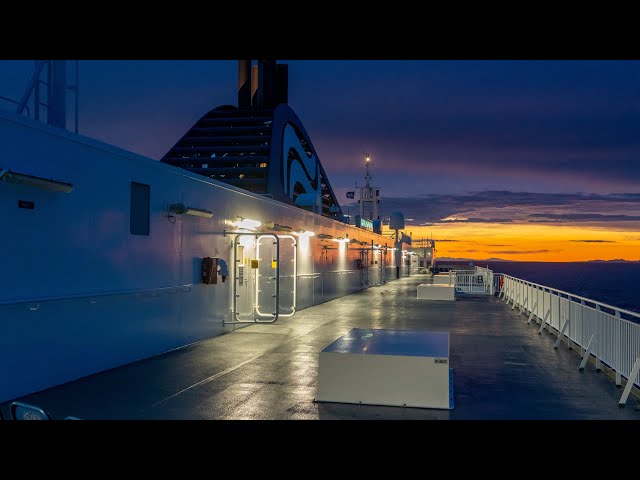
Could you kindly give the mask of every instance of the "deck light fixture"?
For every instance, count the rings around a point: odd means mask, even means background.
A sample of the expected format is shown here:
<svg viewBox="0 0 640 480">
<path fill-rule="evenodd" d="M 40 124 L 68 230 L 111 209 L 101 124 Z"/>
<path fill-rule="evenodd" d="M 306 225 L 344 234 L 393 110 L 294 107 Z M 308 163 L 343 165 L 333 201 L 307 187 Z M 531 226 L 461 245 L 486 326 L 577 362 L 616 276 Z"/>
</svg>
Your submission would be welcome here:
<svg viewBox="0 0 640 480">
<path fill-rule="evenodd" d="M 253 219 L 238 217 L 238 220 L 231 223 L 236 227 L 242 229 L 250 230 L 254 230 L 258 228 L 262 225 L 262 222 Z"/>
<path fill-rule="evenodd" d="M 65 193 L 70 193 L 74 188 L 73 184 L 69 183 L 21 173 L 13 172 L 7 169 L 0 169 L 0 181 L 16 184 L 26 185 L 50 191 L 53 191 Z"/>
<path fill-rule="evenodd" d="M 200 209 L 192 207 L 188 207 L 180 203 L 176 204 L 169 205 L 169 212 L 177 214 L 197 216 L 207 218 L 212 218 L 213 214 L 212 212 L 204 209 Z"/>
<path fill-rule="evenodd" d="M 292 234 L 300 237 L 310 237 L 315 236 L 315 233 L 313 231 L 305 230 L 301 229 L 300 231 L 295 231 L 291 232 Z M 320 237 L 323 238 L 327 238 L 325 237 Z"/>
</svg>

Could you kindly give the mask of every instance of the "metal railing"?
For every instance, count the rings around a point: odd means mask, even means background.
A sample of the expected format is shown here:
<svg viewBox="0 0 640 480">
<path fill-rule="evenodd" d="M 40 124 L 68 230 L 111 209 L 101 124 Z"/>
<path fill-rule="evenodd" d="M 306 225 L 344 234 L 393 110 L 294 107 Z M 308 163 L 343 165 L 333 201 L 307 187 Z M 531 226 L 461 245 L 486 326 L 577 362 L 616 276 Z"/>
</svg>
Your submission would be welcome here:
<svg viewBox="0 0 640 480">
<path fill-rule="evenodd" d="M 193 288 L 194 284 L 183 284 L 171 286 L 147 289 L 127 290 L 86 293 L 53 297 L 38 297 L 30 299 L 6 300 L 0 300 L 0 306 L 15 307 L 26 306 L 27 310 L 35 311 L 39 309 L 42 304 L 51 304 L 59 302 L 71 302 L 95 304 L 105 298 L 120 296 L 133 296 L 137 299 L 151 298 L 155 298 L 165 294 L 174 294 L 191 292 Z"/>
<path fill-rule="evenodd" d="M 582 359 L 579 370 L 583 371 L 588 360 L 594 356 L 597 372 L 603 363 L 615 372 L 616 385 L 622 386 L 622 376 L 628 380 L 619 402 L 619 406 L 624 406 L 634 384 L 640 387 L 640 314 L 567 292 L 506 275 L 502 275 L 503 280 L 500 295 L 514 309 L 518 308 L 521 314 L 529 314 L 527 324 L 534 319 L 541 324 L 538 333 L 542 334 L 546 325 L 550 334 L 555 330 L 559 336 L 553 348 L 558 348 L 564 337 L 570 349 L 575 344 L 581 349 Z"/>
<path fill-rule="evenodd" d="M 15 100 L 11 98 L 3 96 L 0 96 L 0 100 L 9 102 L 15 105 L 20 105 L 20 101 Z M 29 107 L 26 104 L 24 108 L 25 108 L 27 112 L 27 116 L 29 117 L 31 116 L 31 112 Z"/>
<path fill-rule="evenodd" d="M 494 288 L 494 275 L 492 271 L 486 268 L 477 266 L 472 270 L 454 270 L 456 292 L 460 293 L 477 294 L 493 295 L 495 291 Z"/>
</svg>

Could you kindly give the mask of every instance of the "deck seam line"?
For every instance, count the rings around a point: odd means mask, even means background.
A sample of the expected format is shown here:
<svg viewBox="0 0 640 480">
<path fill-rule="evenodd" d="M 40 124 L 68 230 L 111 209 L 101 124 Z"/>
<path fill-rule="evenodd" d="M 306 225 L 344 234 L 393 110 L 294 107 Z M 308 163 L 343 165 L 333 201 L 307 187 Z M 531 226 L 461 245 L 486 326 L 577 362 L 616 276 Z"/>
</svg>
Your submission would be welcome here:
<svg viewBox="0 0 640 480">
<path fill-rule="evenodd" d="M 137 413 L 142 413 L 146 410 L 157 406 L 190 390 L 210 382 L 222 376 L 232 372 L 243 366 L 276 349 L 290 342 L 310 333 L 319 328 L 336 321 L 348 315 L 344 314 L 318 326 L 302 334 L 296 336 L 276 346 L 242 362 L 226 369 L 185 388 L 182 390 L 151 405 L 150 407 L 146 407 L 138 411 Z M 231 333 L 243 333 L 239 330 Z"/>
</svg>

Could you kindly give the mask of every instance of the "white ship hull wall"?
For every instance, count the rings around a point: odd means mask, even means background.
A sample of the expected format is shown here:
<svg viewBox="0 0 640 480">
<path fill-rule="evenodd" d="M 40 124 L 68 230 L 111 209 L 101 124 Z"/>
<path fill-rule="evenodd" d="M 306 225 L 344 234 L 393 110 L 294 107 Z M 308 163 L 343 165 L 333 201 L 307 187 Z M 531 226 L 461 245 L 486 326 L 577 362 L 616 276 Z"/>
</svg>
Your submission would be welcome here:
<svg viewBox="0 0 640 480">
<path fill-rule="evenodd" d="M 117 148 L 10 114 L 0 114 L 0 169 L 73 183 L 72 193 L 51 192 L 30 186 L 0 182 L 0 250 L 3 254 L 0 276 L 0 401 L 4 401 L 212 337 L 234 328 L 222 324 L 231 318 L 232 278 L 212 286 L 200 283 L 200 259 L 217 256 L 226 260 L 231 271 L 231 237 L 222 232 L 236 229 L 228 224 L 239 216 L 316 232 L 305 248 L 298 246 L 297 309 L 304 308 L 363 289 L 363 272 L 355 268 L 360 251 L 316 236 L 321 233 L 392 246 L 392 240 L 261 196 L 250 193 Z M 130 235 L 130 185 L 132 181 L 150 185 L 150 236 Z M 170 223 L 166 210 L 173 202 L 214 212 L 212 219 L 177 214 L 175 223 Z M 381 253 L 374 254 L 375 263 L 367 271 L 369 284 L 381 283 Z M 393 256 L 391 250 L 386 256 L 386 281 L 394 278 Z M 239 299 L 238 311 L 251 309 L 253 291 Z M 18 208 L 18 200 L 34 201 L 34 210 Z"/>
</svg>

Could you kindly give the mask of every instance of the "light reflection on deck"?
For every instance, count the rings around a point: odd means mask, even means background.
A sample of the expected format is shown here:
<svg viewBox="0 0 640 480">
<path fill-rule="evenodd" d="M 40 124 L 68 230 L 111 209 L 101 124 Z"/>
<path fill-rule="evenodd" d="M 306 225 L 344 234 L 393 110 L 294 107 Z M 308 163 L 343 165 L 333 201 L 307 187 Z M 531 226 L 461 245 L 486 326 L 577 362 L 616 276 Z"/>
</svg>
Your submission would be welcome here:
<svg viewBox="0 0 640 480">
<path fill-rule="evenodd" d="M 611 379 L 589 367 L 582 375 L 578 370 L 580 356 L 564 348 L 553 350 L 555 336 L 538 336 L 536 325 L 526 325 L 525 320 L 495 297 L 467 297 L 454 302 L 417 301 L 416 284 L 426 281 L 424 275 L 396 281 L 304 310 L 273 325 L 255 325 L 147 360 L 109 371 L 26 397 L 21 400 L 45 408 L 55 419 L 70 415 L 87 419 L 639 419 L 638 400 L 631 396 L 626 409 L 617 408 L 620 391 Z M 357 405 L 314 403 L 317 380 L 318 355 L 321 350 L 353 327 L 447 331 L 451 333 L 451 365 L 454 369 L 455 410 L 451 411 Z"/>
</svg>

